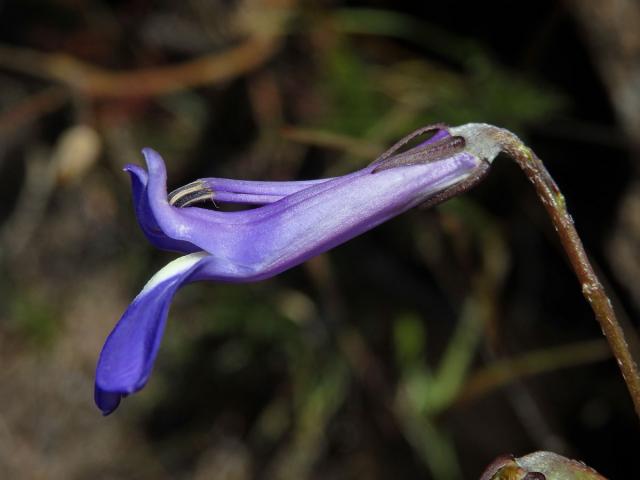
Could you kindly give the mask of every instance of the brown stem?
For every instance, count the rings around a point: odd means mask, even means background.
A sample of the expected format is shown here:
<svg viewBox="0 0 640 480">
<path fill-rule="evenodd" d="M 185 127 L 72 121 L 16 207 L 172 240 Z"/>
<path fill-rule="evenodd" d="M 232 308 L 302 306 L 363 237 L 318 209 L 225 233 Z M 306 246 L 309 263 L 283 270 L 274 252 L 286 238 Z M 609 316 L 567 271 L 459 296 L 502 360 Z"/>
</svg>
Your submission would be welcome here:
<svg viewBox="0 0 640 480">
<path fill-rule="evenodd" d="M 570 215 L 567 210 L 564 197 L 540 159 L 514 135 L 509 132 L 496 128 L 492 135 L 500 144 L 503 151 L 514 159 L 534 186 L 550 217 L 574 271 L 582 286 L 582 292 L 592 308 L 619 366 L 635 407 L 636 413 L 640 418 L 640 377 L 637 366 L 629 350 L 624 333 L 617 319 L 611 303 L 588 258 Z"/>
</svg>

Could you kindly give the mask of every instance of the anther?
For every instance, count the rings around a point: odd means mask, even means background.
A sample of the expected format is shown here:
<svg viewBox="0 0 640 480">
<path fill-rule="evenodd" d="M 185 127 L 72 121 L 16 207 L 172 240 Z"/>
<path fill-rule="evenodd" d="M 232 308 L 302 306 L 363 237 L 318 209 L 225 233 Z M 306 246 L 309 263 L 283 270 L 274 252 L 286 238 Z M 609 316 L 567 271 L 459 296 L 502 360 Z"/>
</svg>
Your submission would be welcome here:
<svg viewBox="0 0 640 480">
<path fill-rule="evenodd" d="M 201 181 L 195 181 L 179 188 L 171 192 L 168 196 L 168 201 L 170 205 L 180 208 L 186 207 L 196 203 L 208 200 L 213 200 L 213 191 L 209 188 Z"/>
</svg>

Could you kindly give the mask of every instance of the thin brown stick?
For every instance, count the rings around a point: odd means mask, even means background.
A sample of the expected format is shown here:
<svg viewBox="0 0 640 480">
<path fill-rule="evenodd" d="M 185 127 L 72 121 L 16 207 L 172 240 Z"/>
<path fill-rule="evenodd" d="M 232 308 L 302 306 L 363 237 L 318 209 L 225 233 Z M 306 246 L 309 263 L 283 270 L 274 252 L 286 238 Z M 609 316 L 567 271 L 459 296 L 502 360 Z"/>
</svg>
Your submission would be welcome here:
<svg viewBox="0 0 640 480">
<path fill-rule="evenodd" d="M 493 391 L 520 378 L 572 367 L 580 366 L 605 360 L 611 357 L 611 351 L 603 338 L 570 344 L 542 350 L 531 351 L 516 357 L 496 361 L 470 375 L 463 387 L 457 394 L 455 403 L 459 405 L 471 403 Z"/>
<path fill-rule="evenodd" d="M 28 49 L 5 45 L 0 45 L 0 67 L 59 82 L 74 90 L 91 97 L 113 98 L 118 97 L 137 97 L 161 95 L 193 87 L 216 83 L 230 79 L 248 72 L 265 63 L 277 50 L 279 43 L 277 35 L 253 35 L 234 47 L 175 65 L 124 72 L 114 72 L 81 61 L 69 55 L 61 53 L 44 53 Z"/>
<path fill-rule="evenodd" d="M 66 88 L 59 86 L 52 86 L 23 100 L 19 103 L 11 108 L 0 114 L 0 133 L 11 133 L 19 129 L 45 115 L 59 108 L 67 102 L 70 94 Z"/>
<path fill-rule="evenodd" d="M 539 158 L 514 135 L 509 132 L 495 128 L 494 139 L 498 141 L 503 151 L 514 159 L 534 186 L 550 217 L 573 269 L 582 287 L 583 295 L 590 304 L 621 370 L 623 378 L 631 396 L 637 414 L 640 418 L 640 375 L 636 364 L 629 350 L 624 333 L 617 319 L 611 303 L 588 258 L 576 229 L 572 218 L 568 212 L 564 197 L 553 179 Z"/>
</svg>

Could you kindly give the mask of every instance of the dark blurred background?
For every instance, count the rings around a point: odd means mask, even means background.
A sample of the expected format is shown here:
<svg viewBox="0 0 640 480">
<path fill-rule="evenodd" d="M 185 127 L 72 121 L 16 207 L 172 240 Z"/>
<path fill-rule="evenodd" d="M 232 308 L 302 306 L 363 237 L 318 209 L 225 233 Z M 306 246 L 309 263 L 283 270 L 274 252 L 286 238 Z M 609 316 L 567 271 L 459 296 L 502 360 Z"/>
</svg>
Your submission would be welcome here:
<svg viewBox="0 0 640 480">
<path fill-rule="evenodd" d="M 272 280 L 246 285 L 194 284 L 176 296 L 155 371 L 146 388 L 104 419 L 93 404 L 93 373 L 102 342 L 128 304 L 155 271 L 176 256 L 151 249 L 135 223 L 124 163 L 141 163 L 140 148 L 152 145 L 168 161 L 170 189 L 204 176 L 280 180 L 337 175 L 365 165 L 392 142 L 417 127 L 431 123 L 488 122 L 514 130 L 542 158 L 564 192 L 580 233 L 604 280 L 637 352 L 640 273 L 640 8 L 634 0 L 442 2 L 256 0 L 122 1 L 0 1 L 0 478 L 95 479 L 389 479 L 394 478 L 478 479 L 484 467 L 500 454 L 550 450 L 585 461 L 610 478 L 634 478 L 640 434 L 626 388 L 532 188 L 513 163 L 500 157 L 487 180 L 473 191 L 431 210 L 417 209 Z"/>
</svg>

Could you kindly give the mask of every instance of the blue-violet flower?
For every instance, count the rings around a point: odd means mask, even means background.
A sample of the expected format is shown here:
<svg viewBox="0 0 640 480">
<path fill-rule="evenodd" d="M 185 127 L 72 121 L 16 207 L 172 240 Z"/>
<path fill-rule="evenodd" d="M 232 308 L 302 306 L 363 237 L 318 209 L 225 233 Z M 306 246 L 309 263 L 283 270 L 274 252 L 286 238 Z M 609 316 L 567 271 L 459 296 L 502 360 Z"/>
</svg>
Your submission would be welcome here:
<svg viewBox="0 0 640 480">
<path fill-rule="evenodd" d="M 142 389 L 150 376 L 162 337 L 172 297 L 182 285 L 196 281 L 250 282 L 268 278 L 299 264 L 348 240 L 419 204 L 439 202 L 471 185 L 484 175 L 497 152 L 481 152 L 468 147 L 469 126 L 448 129 L 440 125 L 421 129 L 402 140 L 367 167 L 350 174 L 330 179 L 288 182 L 257 182 L 209 178 L 198 180 L 167 195 L 165 165 L 159 154 L 148 148 L 142 150 L 148 170 L 129 164 L 125 169 L 131 176 L 136 216 L 145 236 L 157 247 L 187 254 L 169 263 L 152 277 L 133 301 L 108 337 L 100 355 L 96 372 L 95 401 L 104 414 L 109 414 L 119 405 L 121 398 Z M 205 199 L 223 202 L 259 205 L 258 208 L 228 212 L 207 209 L 189 205 Z M 400 149 L 413 138 L 425 132 L 434 134 L 428 141 L 400 153 Z"/>
</svg>

